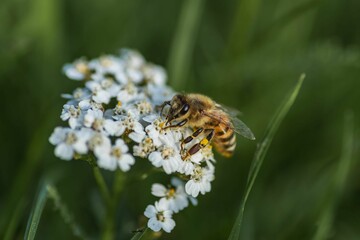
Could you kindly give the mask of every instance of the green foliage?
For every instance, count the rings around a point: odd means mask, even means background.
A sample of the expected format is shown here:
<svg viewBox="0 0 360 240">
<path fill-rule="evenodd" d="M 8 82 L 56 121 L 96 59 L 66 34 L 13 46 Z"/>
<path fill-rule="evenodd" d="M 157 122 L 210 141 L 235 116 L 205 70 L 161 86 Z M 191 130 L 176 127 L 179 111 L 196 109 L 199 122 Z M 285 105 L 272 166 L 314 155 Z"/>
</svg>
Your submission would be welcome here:
<svg viewBox="0 0 360 240">
<path fill-rule="evenodd" d="M 340 199 L 342 194 L 345 187 L 346 179 L 349 173 L 353 156 L 354 146 L 354 132 L 355 132 L 353 115 L 352 112 L 347 112 L 345 116 L 342 149 L 342 154 L 339 161 L 336 172 L 334 174 L 333 180 L 330 186 L 329 191 L 326 196 L 323 209 L 320 215 L 319 220 L 318 227 L 313 239 L 318 240 L 328 239 L 331 234 L 331 230 L 335 215 L 336 207 Z"/>
<path fill-rule="evenodd" d="M 275 134 L 284 118 L 292 106 L 296 99 L 306 74 L 302 74 L 296 86 L 289 96 L 279 108 L 277 112 L 274 116 L 272 120 L 269 124 L 265 132 L 263 140 L 259 143 L 255 152 L 253 160 L 249 172 L 245 192 L 241 201 L 239 213 L 237 217 L 229 237 L 228 240 L 235 240 L 240 238 L 240 234 L 246 203 L 252 188 L 256 179 L 265 157 L 268 150 L 270 146 Z"/>
<path fill-rule="evenodd" d="M 44 208 L 47 200 L 47 195 L 48 195 L 46 183 L 42 182 L 39 189 L 35 203 L 31 212 L 30 218 L 29 218 L 26 230 L 24 239 L 29 240 L 35 239 L 35 237 L 37 230 L 42 214 Z"/>
<path fill-rule="evenodd" d="M 145 229 L 143 229 L 140 231 L 134 234 L 134 236 L 130 239 L 133 240 L 138 240 L 142 238 L 146 233 L 148 230 L 146 227 Z"/>
<path fill-rule="evenodd" d="M 241 119 L 252 129 L 256 136 L 265 131 L 268 121 L 286 92 L 292 87 L 294 78 L 306 71 L 307 79 L 296 102 L 279 129 L 266 158 L 272 160 L 264 162 L 246 204 L 240 235 L 240 239 L 300 239 L 323 238 L 352 240 L 360 237 L 359 174 L 359 140 L 358 123 L 360 95 L 360 33 L 354 24 L 360 21 L 360 2 L 356 0 L 341 1 L 337 0 L 263 1 L 238 0 L 221 2 L 200 0 L 169 1 L 121 0 L 89 1 L 85 2 L 52 0 L 46 1 L 5 0 L 0 2 L 0 94 L 3 100 L 0 122 L 0 147 L 1 157 L 0 182 L 0 239 L 23 239 L 41 175 L 56 180 L 57 195 L 76 223 L 89 238 L 99 239 L 104 230 L 103 219 L 115 219 L 115 225 L 108 228 L 119 239 L 131 239 L 134 230 L 145 225 L 141 217 L 147 204 L 154 201 L 150 193 L 151 182 L 169 182 L 155 174 L 140 179 L 147 164 L 140 161 L 129 173 L 126 182 L 118 181 L 107 171 L 101 171 L 102 178 L 97 182 L 108 189 L 99 192 L 92 170 L 84 161 L 62 161 L 54 157 L 53 148 L 47 141 L 54 126 L 61 125 L 59 116 L 63 102 L 59 95 L 75 89 L 77 83 L 66 80 L 61 71 L 62 65 L 82 56 L 93 57 L 103 53 L 115 53 L 119 47 L 137 48 L 148 60 L 168 67 L 171 84 L 179 91 L 204 93 L 217 101 L 243 112 Z M 225 239 L 231 231 L 240 200 L 244 197 L 249 167 L 256 145 L 239 137 L 236 153 L 233 159 L 226 160 L 218 156 L 216 177 L 210 194 L 199 198 L 199 206 L 190 208 L 175 217 L 176 227 L 170 236 L 164 234 L 163 238 L 178 239 Z M 52 210 L 54 200 L 46 205 L 36 232 L 36 239 L 82 239 L 74 233 L 73 224 L 63 220 L 62 213 Z M 117 196 L 117 204 L 112 203 L 110 208 L 117 209 L 110 214 L 104 208 L 103 195 Z M 343 130 L 343 112 L 350 108 L 354 116 L 353 123 L 347 122 Z"/>
</svg>

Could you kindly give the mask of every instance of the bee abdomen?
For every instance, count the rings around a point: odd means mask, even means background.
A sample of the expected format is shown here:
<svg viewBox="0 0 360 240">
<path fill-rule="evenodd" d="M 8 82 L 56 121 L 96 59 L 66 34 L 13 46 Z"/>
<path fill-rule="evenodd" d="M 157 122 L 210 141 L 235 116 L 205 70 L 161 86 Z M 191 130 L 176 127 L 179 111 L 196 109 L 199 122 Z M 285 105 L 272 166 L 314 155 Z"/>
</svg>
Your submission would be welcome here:
<svg viewBox="0 0 360 240">
<path fill-rule="evenodd" d="M 236 136 L 233 130 L 232 129 L 228 129 L 225 133 L 225 131 L 221 131 L 217 132 L 214 142 L 214 145 L 218 152 L 224 156 L 227 157 L 231 157 L 236 147 Z"/>
</svg>

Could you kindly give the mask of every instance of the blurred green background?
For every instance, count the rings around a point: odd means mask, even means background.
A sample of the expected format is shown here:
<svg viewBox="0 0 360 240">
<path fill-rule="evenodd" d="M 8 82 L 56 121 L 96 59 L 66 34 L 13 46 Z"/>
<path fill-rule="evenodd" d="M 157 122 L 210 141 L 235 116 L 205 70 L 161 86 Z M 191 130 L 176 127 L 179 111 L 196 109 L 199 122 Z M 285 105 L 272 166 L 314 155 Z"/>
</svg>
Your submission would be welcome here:
<svg viewBox="0 0 360 240">
<path fill-rule="evenodd" d="M 62 199 L 86 234 L 95 239 L 99 237 L 101 217 L 103 210 L 91 169 L 85 162 L 66 162 L 55 158 L 48 138 L 54 127 L 63 124 L 59 117 L 64 100 L 59 97 L 61 93 L 71 92 L 78 84 L 66 79 L 61 72 L 62 65 L 82 56 L 93 58 L 105 53 L 116 53 L 121 46 L 137 49 L 150 61 L 165 66 L 169 73 L 169 84 L 179 91 L 204 93 L 219 102 L 238 109 L 243 113 L 242 118 L 260 140 L 269 121 L 302 72 L 307 74 L 303 87 L 295 104 L 281 126 L 268 153 L 248 202 L 243 225 L 242 239 L 311 239 L 315 234 L 319 220 L 326 208 L 341 155 L 345 110 L 352 109 L 355 116 L 355 124 L 358 130 L 360 94 L 360 0 L 309 0 L 287 1 L 236 0 L 216 1 L 194 0 L 177 1 L 159 0 L 150 1 L 142 0 L 67 1 L 55 0 L 2 0 L 0 4 L 0 93 L 3 98 L 0 129 L 1 166 L 0 171 L 0 239 L 22 239 L 40 179 L 52 177 Z M 199 198 L 199 206 L 189 208 L 174 216 L 177 226 L 171 234 L 163 235 L 162 239 L 227 239 L 236 217 L 256 143 L 239 138 L 236 155 L 230 160 L 217 156 L 216 176 L 211 193 Z M 360 239 L 360 189 L 359 132 L 355 131 L 355 149 L 345 183 L 337 194 L 335 207 L 331 211 L 334 217 L 328 239 Z M 141 226 L 141 216 L 147 204 L 155 202 L 149 191 L 152 183 L 158 181 L 165 183 L 169 180 L 158 173 L 145 180 L 129 180 L 122 195 L 117 216 L 117 239 L 130 239 L 132 230 Z M 36 239 L 77 239 L 56 210 L 53 203 L 49 201 L 41 218 Z M 107 180 L 111 180 L 112 174 L 104 171 Z M 134 172 L 142 170 L 135 167 Z"/>
</svg>

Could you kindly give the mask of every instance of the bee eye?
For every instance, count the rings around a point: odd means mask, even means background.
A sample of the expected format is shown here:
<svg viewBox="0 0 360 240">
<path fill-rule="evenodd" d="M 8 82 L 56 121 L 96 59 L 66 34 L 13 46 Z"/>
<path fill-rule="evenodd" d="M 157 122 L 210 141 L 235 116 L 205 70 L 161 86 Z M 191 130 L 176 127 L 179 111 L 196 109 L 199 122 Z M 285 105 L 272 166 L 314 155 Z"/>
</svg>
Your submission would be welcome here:
<svg viewBox="0 0 360 240">
<path fill-rule="evenodd" d="M 187 104 L 185 104 L 182 109 L 181 108 L 180 114 L 183 115 L 187 113 L 189 109 L 189 105 Z"/>
</svg>

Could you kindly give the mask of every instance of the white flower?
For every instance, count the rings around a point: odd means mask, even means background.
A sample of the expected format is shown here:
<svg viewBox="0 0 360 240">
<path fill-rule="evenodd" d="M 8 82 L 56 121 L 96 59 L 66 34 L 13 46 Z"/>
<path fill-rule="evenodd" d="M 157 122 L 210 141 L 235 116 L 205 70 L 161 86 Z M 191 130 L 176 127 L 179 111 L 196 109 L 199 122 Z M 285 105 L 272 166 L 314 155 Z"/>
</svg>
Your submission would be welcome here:
<svg viewBox="0 0 360 240">
<path fill-rule="evenodd" d="M 60 158 L 64 160 L 71 160 L 75 152 L 79 154 L 87 154 L 88 150 L 86 143 L 90 136 L 88 129 L 83 128 L 78 131 L 67 128 L 57 127 L 52 134 L 49 139 L 50 143 L 54 145 L 57 145 L 55 149 L 55 155 Z"/>
<path fill-rule="evenodd" d="M 92 76 L 95 81 L 100 81 L 104 79 L 105 78 L 110 78 L 122 84 L 123 84 L 127 83 L 127 79 L 126 75 L 125 77 L 123 60 L 111 55 L 104 55 L 106 56 L 101 56 L 100 58 L 90 61 L 89 66 L 92 68 L 98 70 L 95 72 L 97 73 Z"/>
<path fill-rule="evenodd" d="M 156 85 L 151 83 L 147 85 L 145 90 L 147 94 L 150 98 L 154 105 L 160 105 L 164 102 L 170 100 L 175 94 L 173 90 L 166 86 Z"/>
<path fill-rule="evenodd" d="M 91 94 L 89 90 L 85 88 L 76 88 L 73 92 L 72 94 L 61 94 L 62 97 L 69 100 L 67 103 L 67 104 L 72 105 L 76 105 L 81 101 L 87 99 L 89 99 L 91 96 Z"/>
<path fill-rule="evenodd" d="M 122 121 L 115 121 L 110 119 L 106 119 L 104 122 L 104 128 L 109 135 L 114 136 L 121 136 L 124 132 L 126 128 L 123 123 Z"/>
<path fill-rule="evenodd" d="M 87 83 L 86 81 L 86 86 L 92 93 L 92 98 L 95 102 L 99 103 L 103 103 L 108 104 L 110 101 L 111 97 L 111 93 L 104 89 L 100 83 L 93 81 L 88 81 Z"/>
<path fill-rule="evenodd" d="M 156 167 L 163 167 L 164 171 L 168 174 L 178 171 L 179 167 L 180 167 L 181 157 L 178 149 L 175 145 L 174 143 L 169 142 L 168 145 L 164 145 L 160 147 L 155 151 L 149 154 L 148 158 L 152 164 Z"/>
<path fill-rule="evenodd" d="M 93 154 L 99 167 L 113 171 L 119 168 L 124 172 L 129 171 L 135 163 L 135 156 L 148 159 L 155 167 L 163 169 L 166 174 L 178 173 L 187 178 L 186 184 L 178 178 L 171 178 L 171 185 L 152 184 L 152 194 L 160 198 L 154 205 L 148 205 L 144 213 L 149 218 L 148 226 L 155 231 L 163 230 L 170 233 L 175 225 L 172 214 L 180 211 L 188 206 L 190 202 L 196 206 L 197 202 L 196 196 L 211 191 L 211 182 L 214 178 L 215 161 L 211 145 L 201 149 L 195 154 L 187 154 L 190 149 L 204 137 L 200 135 L 185 145 L 181 142 L 193 133 L 193 129 L 185 127 L 173 128 L 166 128 L 163 116 L 159 116 L 158 107 L 166 101 L 170 101 L 176 93 L 166 85 L 167 76 L 165 70 L 160 66 L 147 62 L 141 54 L 133 50 L 123 49 L 119 56 L 106 55 L 90 60 L 80 59 L 64 66 L 63 70 L 66 76 L 74 80 L 83 81 L 83 86 L 75 89 L 72 94 L 61 94 L 67 101 L 62 110 L 60 117 L 70 127 L 56 127 L 49 140 L 55 147 L 55 155 L 62 159 L 69 160 L 78 154 Z M 167 105 L 164 114 L 170 109 Z M 130 145 L 133 151 L 129 152 Z"/>
<path fill-rule="evenodd" d="M 103 111 L 104 109 L 102 104 L 96 102 L 91 99 L 87 99 L 80 101 L 78 104 L 79 108 L 83 111 L 86 111 L 90 109 L 96 110 L 100 110 Z"/>
<path fill-rule="evenodd" d="M 168 209 L 168 203 L 163 199 L 159 200 L 161 201 L 155 202 L 155 205 L 148 205 L 144 213 L 145 216 L 149 218 L 148 225 L 149 228 L 156 232 L 160 231 L 162 229 L 166 232 L 170 233 L 175 226 L 175 222 L 172 218 L 172 211 Z"/>
<path fill-rule="evenodd" d="M 79 59 L 74 62 L 75 63 L 70 64 L 66 64 L 63 68 L 63 70 L 64 72 L 67 77 L 73 80 L 82 80 L 90 78 L 90 77 L 93 72 L 90 68 L 87 61 L 84 59 Z"/>
<path fill-rule="evenodd" d="M 127 83 L 129 84 L 124 85 L 117 94 L 117 100 L 121 102 L 122 104 L 126 104 L 133 101 L 145 99 L 145 94 L 142 92 L 140 92 L 140 89 L 132 83 Z"/>
<path fill-rule="evenodd" d="M 128 153 L 128 147 L 122 139 L 117 139 L 115 145 L 111 147 L 100 148 L 98 152 L 100 156 L 98 163 L 99 166 L 105 169 L 112 170 L 114 170 L 119 166 L 121 170 L 125 172 L 129 170 L 131 165 L 135 164 L 135 160 L 133 156 Z"/>
<path fill-rule="evenodd" d="M 174 129 L 169 129 L 171 128 L 164 129 L 165 122 L 160 118 L 156 116 L 154 120 L 154 115 L 150 115 L 148 116 L 143 118 L 143 120 L 147 122 L 151 122 L 151 124 L 146 127 L 145 130 L 149 137 L 153 139 L 155 145 L 158 146 L 171 142 L 179 142 L 182 137 L 182 133 Z"/>
<path fill-rule="evenodd" d="M 194 168 L 194 169 L 190 179 L 186 184 L 185 187 L 186 193 L 194 197 L 197 197 L 199 193 L 203 194 L 203 195 L 211 190 L 211 186 L 210 182 L 214 179 L 214 177 L 212 169 L 207 168 L 203 168 L 198 165 Z"/>
<path fill-rule="evenodd" d="M 154 185 L 153 183 L 151 190 L 153 195 L 161 198 L 168 202 L 169 206 L 169 209 L 176 213 L 182 210 L 188 206 L 188 196 L 185 191 L 183 184 L 180 184 L 176 186 L 172 186 L 168 188 L 161 184 L 155 183 Z"/>
<path fill-rule="evenodd" d="M 129 106 L 128 105 L 126 110 L 128 114 L 136 115 L 141 116 L 143 116 L 149 114 L 153 112 L 153 106 L 149 100 L 147 99 L 145 100 L 137 101 Z"/>
<path fill-rule="evenodd" d="M 195 154 L 194 154 L 187 158 L 183 159 L 182 160 L 180 164 L 179 171 L 181 173 L 186 175 L 190 175 L 192 174 L 194 169 L 197 164 L 200 164 L 203 159 L 203 156 L 201 152 L 200 151 Z"/>
<path fill-rule="evenodd" d="M 80 108 L 76 107 L 73 105 L 65 104 L 63 107 L 63 109 L 60 118 L 64 121 L 68 120 L 69 126 L 73 129 L 77 128 L 76 127 L 81 125 L 80 120 L 81 115 L 81 111 Z"/>
<path fill-rule="evenodd" d="M 139 116 L 134 116 L 130 114 L 127 116 L 114 116 L 114 119 L 119 120 L 121 120 L 126 130 L 124 131 L 128 133 L 128 137 L 134 141 L 138 143 L 140 143 L 144 138 L 146 134 L 145 133 L 143 125 L 138 121 Z"/>
<path fill-rule="evenodd" d="M 106 152 L 106 150 L 111 148 L 111 142 L 109 138 L 103 134 L 99 132 L 93 132 L 93 133 L 88 142 L 89 149 L 92 150 L 97 158 L 101 159 Z"/>
<path fill-rule="evenodd" d="M 136 69 L 140 68 L 145 64 L 145 60 L 143 56 L 138 52 L 134 50 L 128 49 L 121 49 L 121 55 L 125 62 L 127 66 L 127 67 Z"/>
<path fill-rule="evenodd" d="M 138 144 L 140 145 L 135 145 L 133 148 L 133 152 L 134 156 L 138 156 L 144 158 L 146 158 L 150 153 L 154 151 L 156 147 L 155 146 L 152 139 L 150 137 L 146 137 Z"/>
<path fill-rule="evenodd" d="M 148 83 L 152 83 L 156 85 L 164 85 L 166 81 L 167 77 L 165 70 L 161 67 L 153 64 L 148 64 L 143 67 L 143 72 L 145 79 Z"/>
<path fill-rule="evenodd" d="M 95 130 L 99 131 L 103 131 L 105 119 L 103 117 L 103 111 L 97 109 L 93 110 L 94 109 L 89 109 L 85 115 L 84 118 L 84 126 L 89 127 L 87 128 L 92 128 Z"/>
</svg>

